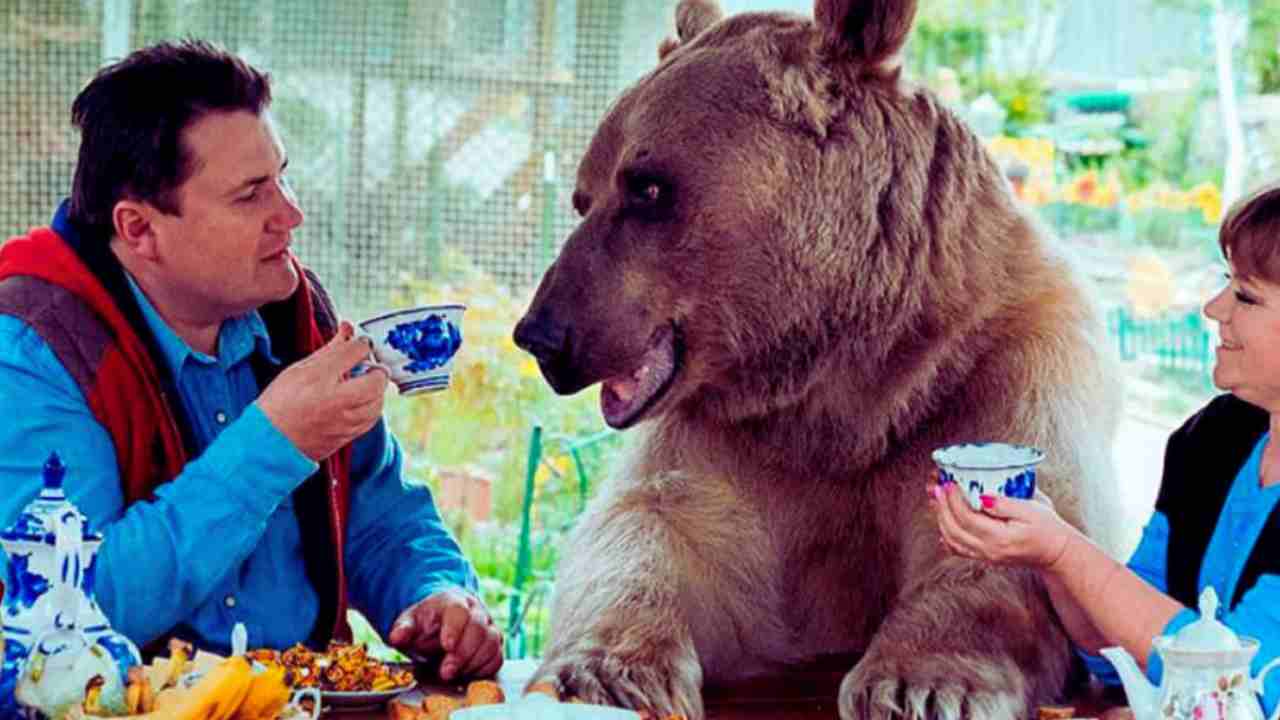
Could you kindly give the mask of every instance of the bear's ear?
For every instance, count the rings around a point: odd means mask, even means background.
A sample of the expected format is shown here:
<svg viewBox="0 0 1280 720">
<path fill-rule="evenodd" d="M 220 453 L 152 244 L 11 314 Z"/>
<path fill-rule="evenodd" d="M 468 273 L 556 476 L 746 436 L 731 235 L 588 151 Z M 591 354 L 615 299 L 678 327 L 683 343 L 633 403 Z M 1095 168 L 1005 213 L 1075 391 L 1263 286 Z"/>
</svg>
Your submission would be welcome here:
<svg viewBox="0 0 1280 720">
<path fill-rule="evenodd" d="M 917 0 L 815 0 L 814 19 L 822 33 L 824 47 L 834 55 L 852 58 L 871 64 L 880 64 L 892 58 L 904 45 L 917 9 Z"/>
<path fill-rule="evenodd" d="M 716 0 L 682 0 L 676 10 L 676 24 L 678 39 L 668 38 L 663 40 L 659 47 L 659 60 L 663 59 L 672 51 L 681 45 L 689 42 L 722 18 L 723 14 Z"/>
</svg>

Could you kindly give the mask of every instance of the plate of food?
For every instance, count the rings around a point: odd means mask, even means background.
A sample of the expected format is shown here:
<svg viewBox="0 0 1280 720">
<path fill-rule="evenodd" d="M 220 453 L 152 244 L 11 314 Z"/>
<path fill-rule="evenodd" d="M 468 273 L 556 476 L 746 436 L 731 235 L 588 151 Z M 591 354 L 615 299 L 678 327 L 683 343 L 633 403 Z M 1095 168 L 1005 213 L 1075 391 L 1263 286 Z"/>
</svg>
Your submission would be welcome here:
<svg viewBox="0 0 1280 720">
<path fill-rule="evenodd" d="M 422 688 L 399 697 L 390 702 L 387 715 L 390 720 L 658 720 L 650 715 L 620 708 L 582 703 L 573 697 L 563 702 L 554 687 L 546 683 L 538 683 L 524 691 L 520 689 L 523 683 L 509 688 L 509 695 L 498 682 L 488 680 L 475 680 L 466 685 L 465 692 L 451 688 Z M 669 716 L 660 720 L 684 720 L 681 716 Z"/>
<path fill-rule="evenodd" d="M 502 704 L 464 708 L 453 712 L 448 716 L 449 720 L 642 720 L 642 716 L 634 711 L 600 705 L 559 703 L 552 699 L 542 695 L 530 695 L 515 701 Z"/>
<path fill-rule="evenodd" d="M 362 707 L 382 705 L 395 698 L 416 688 L 417 684 L 410 666 L 405 664 L 384 662 L 369 655 L 364 645 L 331 642 L 325 652 L 316 652 L 300 644 L 283 651 L 264 649 L 249 651 L 246 655 L 255 662 L 268 667 L 278 665 L 284 668 L 287 680 L 294 689 L 314 688 L 319 691 L 322 704 L 334 707 Z"/>
</svg>

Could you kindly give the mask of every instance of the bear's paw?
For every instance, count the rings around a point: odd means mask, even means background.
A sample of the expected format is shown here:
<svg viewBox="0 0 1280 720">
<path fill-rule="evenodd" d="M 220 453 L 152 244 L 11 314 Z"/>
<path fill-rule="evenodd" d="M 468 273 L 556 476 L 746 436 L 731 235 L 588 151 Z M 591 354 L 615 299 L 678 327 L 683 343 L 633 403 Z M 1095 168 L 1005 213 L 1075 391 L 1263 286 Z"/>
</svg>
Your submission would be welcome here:
<svg viewBox="0 0 1280 720">
<path fill-rule="evenodd" d="M 1021 677 L 1015 669 L 1009 676 L 1009 664 L 995 660 L 977 660 L 971 656 L 959 658 L 936 657 L 921 664 L 918 657 L 908 664 L 868 655 L 844 677 L 839 691 L 839 709 L 841 720 L 964 720 L 971 718 L 989 720 L 1018 720 L 1027 716 L 1026 703 L 1021 688 Z M 956 672 L 952 677 L 939 677 L 939 668 L 953 668 Z M 910 666 L 927 668 L 927 672 L 913 673 Z M 989 662 L 992 667 L 974 668 L 975 663 Z"/>
<path fill-rule="evenodd" d="M 608 652 L 602 648 L 589 648 L 548 655 L 528 683 L 528 688 L 543 682 L 553 684 L 563 700 L 578 700 L 589 703 L 622 707 L 647 712 L 655 716 L 682 715 L 690 720 L 701 720 L 703 713 L 701 697 L 701 669 L 696 659 L 681 661 L 675 658 L 649 658 L 645 661 L 629 660 Z"/>
</svg>

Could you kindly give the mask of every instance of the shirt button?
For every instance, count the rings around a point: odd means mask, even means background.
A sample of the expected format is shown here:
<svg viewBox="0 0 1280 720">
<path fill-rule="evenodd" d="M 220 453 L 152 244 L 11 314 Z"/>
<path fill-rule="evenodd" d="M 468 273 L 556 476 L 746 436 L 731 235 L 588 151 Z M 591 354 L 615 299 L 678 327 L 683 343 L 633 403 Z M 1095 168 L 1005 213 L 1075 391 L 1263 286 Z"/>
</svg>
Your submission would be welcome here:
<svg viewBox="0 0 1280 720">
<path fill-rule="evenodd" d="M 227 595 L 224 600 L 224 603 L 227 608 L 235 608 L 237 603 L 236 599 L 234 595 Z"/>
<path fill-rule="evenodd" d="M 222 411 L 217 411 L 214 416 L 217 423 L 223 425 L 227 423 L 228 417 L 226 413 Z"/>
</svg>

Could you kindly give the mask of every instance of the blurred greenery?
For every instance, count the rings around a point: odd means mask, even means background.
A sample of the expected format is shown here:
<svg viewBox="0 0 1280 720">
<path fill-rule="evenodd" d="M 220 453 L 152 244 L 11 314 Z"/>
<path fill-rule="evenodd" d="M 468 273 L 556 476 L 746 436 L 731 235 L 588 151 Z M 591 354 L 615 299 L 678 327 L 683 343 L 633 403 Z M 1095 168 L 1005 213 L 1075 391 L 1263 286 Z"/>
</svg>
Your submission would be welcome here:
<svg viewBox="0 0 1280 720">
<path fill-rule="evenodd" d="M 1280 0 L 1251 0 L 1249 7 L 1249 19 L 1246 52 L 1248 63 L 1256 79 L 1256 93 L 1280 93 Z"/>
<path fill-rule="evenodd" d="M 961 78 L 969 96 L 983 91 L 990 93 L 1008 113 L 1005 120 L 1006 132 L 1012 135 L 1021 135 L 1035 125 L 1049 119 L 1049 100 L 1050 90 L 1044 77 L 1040 74 L 1004 75 L 988 71 L 977 76 Z"/>
<path fill-rule="evenodd" d="M 597 387 L 567 398 L 557 397 L 546 384 L 532 358 L 514 345 L 511 334 L 529 299 L 516 295 L 453 248 L 445 247 L 431 280 L 404 274 L 388 303 L 392 307 L 458 301 L 468 306 L 463 319 L 463 345 L 455 359 L 449 390 L 424 396 L 388 398 L 386 413 L 390 427 L 404 448 L 408 481 L 427 484 L 439 497 L 441 470 L 473 467 L 492 480 L 492 514 L 486 522 L 474 523 L 462 511 L 445 511 L 444 517 L 480 576 L 483 596 L 500 627 L 507 629 L 507 603 L 514 581 L 530 432 L 536 423 L 545 428 L 544 451 L 535 478 L 531 538 L 532 580 L 524 592 L 532 595 L 525 623 L 530 633 L 545 633 L 547 597 L 563 537 L 582 507 L 577 467 L 567 452 L 566 444 L 577 438 L 595 435 L 604 429 L 599 413 Z M 592 490 L 606 477 L 606 468 L 618 443 L 611 439 L 580 454 Z"/>
<path fill-rule="evenodd" d="M 591 433 L 603 428 L 598 409 L 598 389 L 594 387 L 568 398 L 557 397 L 545 383 L 533 358 L 515 346 L 511 335 L 529 300 L 517 296 L 455 249 L 445 247 L 432 281 L 405 274 L 390 299 L 390 307 L 462 301 L 467 307 L 463 320 L 463 345 L 455 359 L 449 390 L 423 397 L 397 398 L 387 404 L 388 421 L 407 453 L 411 474 L 431 484 L 439 469 L 475 465 L 500 480 L 494 489 L 494 519 L 500 523 L 517 520 L 523 489 L 519 480 L 524 476 L 528 436 L 533 424 L 539 423 L 550 431 L 570 435 Z"/>
</svg>

